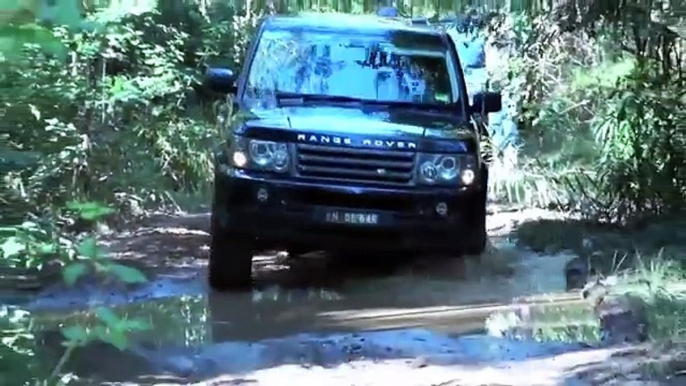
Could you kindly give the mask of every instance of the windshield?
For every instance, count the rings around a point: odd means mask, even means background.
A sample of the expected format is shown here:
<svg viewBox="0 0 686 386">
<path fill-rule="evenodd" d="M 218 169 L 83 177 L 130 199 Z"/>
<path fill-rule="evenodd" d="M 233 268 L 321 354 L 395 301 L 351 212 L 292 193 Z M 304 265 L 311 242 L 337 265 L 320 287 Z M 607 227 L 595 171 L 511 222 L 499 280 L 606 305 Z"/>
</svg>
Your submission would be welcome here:
<svg viewBox="0 0 686 386">
<path fill-rule="evenodd" d="M 446 105 L 458 101 L 453 62 L 446 47 L 435 45 L 430 46 L 413 43 L 397 44 L 391 43 L 392 38 L 374 35 L 354 35 L 328 31 L 313 31 L 265 30 L 262 35 L 249 71 L 244 96 L 245 102 L 252 107 L 274 107 L 277 103 L 274 96 L 278 93 L 342 97 L 389 102 L 409 102 L 431 105 Z"/>
</svg>

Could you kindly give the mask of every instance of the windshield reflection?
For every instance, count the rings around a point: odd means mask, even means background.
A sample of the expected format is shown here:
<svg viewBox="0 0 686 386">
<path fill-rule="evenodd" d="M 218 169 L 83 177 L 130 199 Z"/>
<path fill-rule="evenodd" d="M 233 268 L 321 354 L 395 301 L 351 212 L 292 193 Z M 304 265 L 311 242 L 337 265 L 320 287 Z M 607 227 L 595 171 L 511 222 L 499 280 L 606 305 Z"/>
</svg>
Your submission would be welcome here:
<svg viewBox="0 0 686 386">
<path fill-rule="evenodd" d="M 245 102 L 249 107 L 268 108 L 276 107 L 275 93 L 294 93 L 308 95 L 338 96 L 381 101 L 441 105 L 457 102 L 457 91 L 451 56 L 445 48 L 407 45 L 399 46 L 392 43 L 391 39 L 378 36 L 352 35 L 338 32 L 271 30 L 265 30 L 261 37 L 249 72 L 244 95 Z"/>
</svg>

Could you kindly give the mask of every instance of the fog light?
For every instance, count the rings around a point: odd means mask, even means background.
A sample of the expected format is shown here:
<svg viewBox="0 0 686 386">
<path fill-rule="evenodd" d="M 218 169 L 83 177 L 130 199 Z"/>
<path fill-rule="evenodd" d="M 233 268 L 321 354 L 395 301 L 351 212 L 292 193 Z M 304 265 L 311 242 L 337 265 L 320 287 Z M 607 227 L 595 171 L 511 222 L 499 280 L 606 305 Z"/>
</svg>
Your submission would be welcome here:
<svg viewBox="0 0 686 386">
<path fill-rule="evenodd" d="M 269 199 L 269 195 L 268 191 L 264 188 L 259 188 L 257 192 L 256 197 L 258 201 L 263 203 L 267 201 Z"/>
<path fill-rule="evenodd" d="M 441 202 L 437 204 L 435 209 L 437 214 L 444 217 L 447 216 L 448 212 L 448 206 L 445 202 Z"/>
<path fill-rule="evenodd" d="M 463 170 L 461 174 L 461 179 L 464 185 L 470 185 L 474 182 L 475 178 L 475 174 L 474 171 L 467 169 L 468 170 Z"/>
<path fill-rule="evenodd" d="M 237 151 L 233 153 L 233 162 L 235 166 L 240 167 L 244 167 L 247 163 L 247 159 L 246 155 L 242 152 L 241 151 Z"/>
</svg>

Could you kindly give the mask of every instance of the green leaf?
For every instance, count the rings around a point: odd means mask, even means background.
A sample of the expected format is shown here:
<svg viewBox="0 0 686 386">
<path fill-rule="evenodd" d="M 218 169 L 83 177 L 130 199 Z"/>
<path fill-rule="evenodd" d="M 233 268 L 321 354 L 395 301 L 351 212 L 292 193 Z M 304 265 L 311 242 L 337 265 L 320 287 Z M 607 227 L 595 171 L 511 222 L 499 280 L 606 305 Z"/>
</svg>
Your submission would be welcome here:
<svg viewBox="0 0 686 386">
<path fill-rule="evenodd" d="M 74 263 L 67 266 L 63 271 L 63 278 L 66 284 L 70 286 L 74 285 L 78 279 L 80 277 L 86 273 L 87 267 L 84 263 L 78 262 L 80 263 Z"/>
<path fill-rule="evenodd" d="M 97 325 L 93 327 L 91 335 L 97 339 L 106 342 L 109 334 L 109 330 L 110 329 L 105 326 L 101 325 Z"/>
<path fill-rule="evenodd" d="M 87 342 L 90 337 L 87 330 L 81 326 L 69 326 L 71 327 L 66 327 L 62 329 L 62 333 L 67 340 L 79 344 L 83 344 Z"/>
<path fill-rule="evenodd" d="M 110 328 L 114 328 L 118 327 L 121 321 L 119 317 L 111 309 L 104 307 L 98 307 L 95 311 L 96 317 L 103 322 Z"/>
<path fill-rule="evenodd" d="M 79 255 L 91 259 L 98 259 L 104 256 L 103 250 L 98 246 L 96 238 L 91 236 L 92 237 L 88 237 L 79 243 L 78 250 Z"/>
<path fill-rule="evenodd" d="M 115 212 L 112 208 L 103 207 L 101 208 L 95 208 L 84 210 L 79 214 L 82 219 L 94 221 L 102 218 Z"/>
<path fill-rule="evenodd" d="M 124 329 L 128 331 L 143 331 L 150 330 L 151 326 L 146 320 L 139 318 L 135 318 L 133 319 L 123 320 L 122 323 Z"/>
<path fill-rule="evenodd" d="M 95 272 L 100 274 L 108 272 L 109 264 L 105 263 L 105 264 L 100 263 L 100 262 L 95 261 L 94 260 L 93 265 Z"/>
<path fill-rule="evenodd" d="M 52 242 L 47 242 L 49 243 L 38 243 L 36 247 L 38 253 L 43 255 L 56 253 L 55 252 L 59 249 L 57 244 Z"/>
<path fill-rule="evenodd" d="M 0 250 L 2 253 L 2 257 L 7 258 L 13 257 L 25 251 L 26 247 L 24 243 L 19 242 L 19 238 L 15 236 L 9 238 L 0 246 Z"/>
<path fill-rule="evenodd" d="M 8 237 L 15 234 L 16 232 L 16 227 L 12 226 L 3 226 L 5 227 L 0 227 L 0 236 L 1 238 L 4 234 L 5 237 Z M 1 158 L 1 154 L 0 156 Z"/>
<path fill-rule="evenodd" d="M 129 345 L 129 341 L 125 331 L 119 330 L 111 330 L 107 335 L 104 341 L 114 346 L 118 349 L 122 351 L 126 349 Z"/>
<path fill-rule="evenodd" d="M 112 264 L 108 266 L 108 270 L 120 280 L 128 284 L 144 283 L 148 280 L 143 273 L 139 270 L 135 268 L 123 265 L 117 264 Z"/>
<path fill-rule="evenodd" d="M 77 212 L 82 219 L 94 221 L 116 212 L 115 210 L 103 204 L 95 202 L 69 202 L 66 207 L 70 210 Z"/>
</svg>

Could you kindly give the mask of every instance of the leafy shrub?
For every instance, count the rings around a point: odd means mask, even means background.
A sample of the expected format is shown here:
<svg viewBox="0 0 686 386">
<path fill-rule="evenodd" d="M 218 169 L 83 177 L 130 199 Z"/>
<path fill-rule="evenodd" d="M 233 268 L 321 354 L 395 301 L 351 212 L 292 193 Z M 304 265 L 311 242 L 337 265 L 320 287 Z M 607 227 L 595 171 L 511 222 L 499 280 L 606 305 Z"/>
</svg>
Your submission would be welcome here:
<svg viewBox="0 0 686 386">
<path fill-rule="evenodd" d="M 526 13 L 495 16 L 489 29 L 490 43 L 509 56 L 509 66 L 492 74 L 493 84 L 514 101 L 512 108 L 518 111 L 521 121 L 523 145 L 517 171 L 494 183 L 506 185 L 510 198 L 544 206 L 553 205 L 575 209 L 594 219 L 624 223 L 647 213 L 660 213 L 680 207 L 686 197 L 678 172 L 685 169 L 686 159 L 678 146 L 684 142 L 684 115 L 683 70 L 674 72 L 674 66 L 682 65 L 672 59 L 678 55 L 679 45 L 667 46 L 668 54 L 661 63 L 647 51 L 627 51 L 630 41 L 649 43 L 655 38 L 625 33 L 630 25 L 598 24 L 586 29 L 576 18 L 561 24 L 558 14 L 549 13 L 532 16 Z"/>
<path fill-rule="evenodd" d="M 108 10 L 93 12 L 87 17 L 92 27 L 79 29 L 57 26 L 47 29 L 64 50 L 58 53 L 38 44 L 23 44 L 22 54 L 0 62 L 0 86 L 13 98 L 2 98 L 0 106 L 4 118 L 0 158 L 7 173 L 3 178 L 2 200 L 12 205 L 14 213 L 3 213 L 4 218 L 15 215 L 19 207 L 23 213 L 62 205 L 72 199 L 96 199 L 115 201 L 125 197 L 150 205 L 170 204 L 169 190 L 194 194 L 206 190 L 210 180 L 212 164 L 210 150 L 217 141 L 214 106 L 217 96 L 207 94 L 200 85 L 202 71 L 209 64 L 239 66 L 249 43 L 259 15 L 236 16 L 231 9 L 217 6 L 202 13 L 197 4 L 185 2 L 133 14 Z"/>
<path fill-rule="evenodd" d="M 3 306 L 0 310 L 0 371 L 2 384 L 22 384 L 31 383 L 45 385 L 65 384 L 71 378 L 67 375 L 62 374 L 64 366 L 75 349 L 86 345 L 96 339 L 112 345 L 121 350 L 128 348 L 128 333 L 149 329 L 148 324 L 141 319 L 133 319 L 121 318 L 111 310 L 105 307 L 96 308 L 97 323 L 86 325 L 68 323 L 62 326 L 66 349 L 52 369 L 37 353 L 38 343 L 34 334 L 31 314 L 17 307 Z M 58 260 L 64 265 L 63 278 L 68 285 L 73 285 L 78 279 L 91 271 L 100 275 L 106 280 L 117 280 L 127 283 L 140 283 L 146 280 L 142 273 L 135 269 L 109 260 L 93 235 L 88 235 L 80 240 L 59 233 L 55 224 L 48 221 L 37 221 L 13 227 L 6 227 L 0 237 L 0 259 L 7 265 L 17 268 L 28 266 L 39 266 L 49 260 Z M 68 209 L 82 220 L 96 221 L 112 213 L 112 209 L 96 203 L 75 203 L 70 204 Z"/>
</svg>

